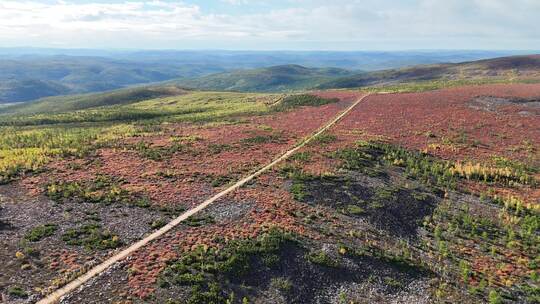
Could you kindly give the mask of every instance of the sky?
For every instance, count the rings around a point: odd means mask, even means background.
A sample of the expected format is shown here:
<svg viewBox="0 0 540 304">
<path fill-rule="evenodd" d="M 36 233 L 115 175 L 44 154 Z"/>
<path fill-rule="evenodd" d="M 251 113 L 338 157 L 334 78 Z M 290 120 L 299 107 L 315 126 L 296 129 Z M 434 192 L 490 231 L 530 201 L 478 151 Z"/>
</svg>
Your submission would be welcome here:
<svg viewBox="0 0 540 304">
<path fill-rule="evenodd" d="M 131 0 L 127 1 L 111 0 L 0 0 L 0 47 L 96 48 L 103 49 L 218 49 L 241 50 L 392 50 L 459 49 L 540 50 L 540 0 L 302 0 L 181 0 Z"/>
</svg>

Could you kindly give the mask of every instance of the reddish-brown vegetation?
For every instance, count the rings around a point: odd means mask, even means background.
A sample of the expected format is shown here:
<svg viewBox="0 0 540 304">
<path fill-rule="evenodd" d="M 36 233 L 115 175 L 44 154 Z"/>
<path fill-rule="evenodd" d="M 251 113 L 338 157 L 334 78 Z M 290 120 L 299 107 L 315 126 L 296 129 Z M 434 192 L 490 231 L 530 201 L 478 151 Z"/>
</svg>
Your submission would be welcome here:
<svg viewBox="0 0 540 304">
<path fill-rule="evenodd" d="M 540 145 L 540 118 L 536 116 L 522 116 L 517 114 L 525 108 L 520 104 L 502 107 L 496 112 L 484 111 L 472 108 L 469 103 L 477 96 L 517 97 L 527 98 L 540 96 L 540 85 L 517 85 L 496 85 L 461 87 L 422 93 L 392 94 L 372 96 L 362 103 L 346 118 L 340 124 L 336 132 L 362 131 L 370 135 L 383 136 L 393 142 L 409 148 L 424 150 L 444 159 L 484 159 L 496 155 L 504 156 L 515 159 L 527 158 L 527 151 L 521 148 L 526 141 L 537 147 Z M 445 145 L 445 139 L 450 142 Z"/>
<path fill-rule="evenodd" d="M 474 98 L 487 96 L 513 99 L 520 98 L 536 98 L 540 96 L 540 84 L 515 84 L 513 85 L 493 85 L 461 87 L 421 93 L 392 94 L 371 96 L 357 107 L 333 130 L 341 138 L 378 138 L 408 148 L 426 152 L 443 159 L 455 161 L 468 160 L 479 162 L 488 162 L 494 157 L 502 157 L 521 162 L 531 162 L 537 166 L 540 162 L 540 117 L 525 103 L 507 104 L 486 110 L 473 106 Z M 515 195 L 532 202 L 540 198 L 539 190 L 526 187 L 516 190 L 490 187 L 502 195 Z M 487 190 L 484 186 L 471 184 L 469 188 L 481 191 Z M 529 114 L 523 115 L 524 110 Z"/>
<path fill-rule="evenodd" d="M 400 251 L 402 244 L 391 235 L 363 226 L 358 233 L 358 222 L 340 217 L 325 208 L 295 201 L 289 192 L 289 187 L 278 170 L 292 166 L 312 175 L 339 174 L 340 161 L 333 153 L 354 144 L 357 140 L 381 140 L 410 149 L 428 152 L 437 158 L 452 161 L 468 160 L 482 162 L 489 161 L 492 156 L 500 156 L 519 161 L 526 160 L 530 155 L 530 150 L 508 149 L 529 142 L 537 148 L 540 139 L 537 135 L 538 117 L 534 115 L 521 115 L 523 104 L 499 107 L 493 112 L 471 107 L 471 100 L 479 96 L 521 97 L 526 98 L 540 95 L 540 86 L 513 85 L 458 88 L 417 94 L 399 94 L 372 96 L 359 105 L 351 114 L 323 136 L 301 149 L 302 156 L 289 159 L 276 170 L 263 175 L 255 183 L 237 191 L 205 212 L 212 213 L 213 208 L 232 210 L 241 206 L 246 207 L 241 216 L 232 216 L 198 228 L 181 227 L 175 232 L 137 252 L 129 262 L 130 276 L 124 291 L 136 297 L 145 298 L 155 293 L 157 280 L 168 261 L 173 261 L 199 246 L 219 247 L 231 240 L 254 238 L 271 227 L 277 227 L 311 239 L 337 243 L 351 235 L 364 246 L 385 252 Z M 239 166 L 249 160 L 255 162 L 251 167 L 267 162 L 269 155 L 275 155 L 322 124 L 329 115 L 304 109 L 284 114 L 250 119 L 247 124 L 221 127 L 218 131 L 212 129 L 190 130 L 182 133 L 202 138 L 193 145 L 197 151 L 207 149 L 209 144 L 228 144 L 232 148 L 215 155 L 204 154 L 205 161 L 186 157 L 184 165 L 191 172 L 225 174 L 221 160 L 235 169 L 227 171 L 240 175 Z M 457 244 L 449 242 L 446 249 L 470 264 L 471 272 L 465 283 L 473 287 L 483 284 L 485 274 L 494 274 L 488 278 L 491 286 L 508 286 L 523 279 L 529 272 L 526 263 L 531 256 L 517 254 L 514 249 L 498 246 L 498 254 L 489 255 L 472 240 L 460 239 Z M 431 238 L 429 234 L 423 238 L 428 247 L 410 253 L 425 262 L 436 265 L 444 259 L 431 246 L 437 247 L 440 240 Z M 250 136 L 264 136 L 270 134 L 281 134 L 283 142 L 276 141 L 255 146 L 238 146 L 237 143 Z M 338 97 L 351 102 L 359 96 L 353 92 L 332 91 L 316 93 L 324 98 Z M 485 193 L 487 185 L 478 182 L 468 181 L 462 185 L 478 193 Z M 538 192 L 537 188 L 527 187 L 518 190 L 500 187 L 500 191 L 529 195 Z M 484 214 L 485 218 L 497 218 L 497 211 L 483 209 L 477 205 L 470 213 Z M 346 102 L 316 109 L 323 112 L 338 106 L 345 107 Z M 180 171 L 179 160 L 175 158 L 169 166 Z M 321 226 L 326 231 L 339 231 L 338 234 L 320 234 Z M 309 224 L 315 217 L 319 223 Z M 261 129 L 254 125 L 265 125 Z"/>
<path fill-rule="evenodd" d="M 168 264 L 199 246 L 220 247 L 232 240 L 255 238 L 274 226 L 307 239 L 338 243 L 346 239 L 356 245 L 387 254 L 393 252 L 405 261 L 415 258 L 432 265 L 456 262 L 445 260 L 444 250 L 452 252 L 455 258 L 467 261 L 472 273 L 465 283 L 478 287 L 485 274 L 492 274 L 489 284 L 506 287 L 530 274 L 527 264 L 531 257 L 517 252 L 511 240 L 506 243 L 493 243 L 496 253 L 487 253 L 491 248 L 478 247 L 475 230 L 465 237 L 459 234 L 469 228 L 459 219 L 452 223 L 464 224 L 445 239 L 435 229 L 447 228 L 431 222 L 435 217 L 442 222 L 462 211 L 458 205 L 466 205 L 468 221 L 486 217 L 494 227 L 504 221 L 495 205 L 486 210 L 479 199 L 471 199 L 474 204 L 461 197 L 460 203 L 450 204 L 455 209 L 432 217 L 436 204 L 449 199 L 446 192 L 428 194 L 419 181 L 414 181 L 390 164 L 384 170 L 385 177 L 378 180 L 366 190 L 397 199 L 396 193 L 406 192 L 434 208 L 414 221 L 414 229 L 424 229 L 422 235 L 410 239 L 412 246 L 376 225 L 367 224 L 366 209 L 371 208 L 385 217 L 385 205 L 370 196 L 368 200 L 355 199 L 357 214 L 347 213 L 347 209 L 340 206 L 310 204 L 295 199 L 291 192 L 291 181 L 279 170 L 293 167 L 323 180 L 326 173 L 338 175 L 341 160 L 332 153 L 355 144 L 359 140 L 381 140 L 409 149 L 427 152 L 437 159 L 456 161 L 490 162 L 495 156 L 534 165 L 538 164 L 538 148 L 540 144 L 540 117 L 524 103 L 505 104 L 485 109 L 474 103 L 476 97 L 530 98 L 540 96 L 540 85 L 488 85 L 447 89 L 431 92 L 408 94 L 387 94 L 371 96 L 358 105 L 348 116 L 328 132 L 302 149 L 303 157 L 293 157 L 277 168 L 217 202 L 197 216 L 211 216 L 217 220 L 193 228 L 186 223 L 133 254 L 127 262 L 129 273 L 127 284 L 117 288 L 118 293 L 146 299 L 155 292 L 157 279 Z M 89 181 L 102 174 L 117 178 L 125 190 L 147 196 L 153 205 L 191 207 L 289 149 L 302 138 L 314 132 L 357 99 L 362 92 L 329 91 L 315 93 L 323 98 L 340 98 L 341 102 L 318 107 L 306 107 L 287 112 L 246 118 L 237 124 L 209 125 L 173 124 L 161 126 L 161 132 L 150 136 L 128 138 L 114 146 L 101 149 L 86 159 L 59 160 L 49 164 L 46 173 L 24 178 L 20 183 L 36 195 L 41 195 L 50 181 Z M 514 195 L 531 202 L 540 197 L 539 188 L 520 185 L 510 187 L 461 179 L 461 186 L 478 195 L 494 189 L 496 194 Z M 66 250 L 50 255 L 50 268 L 60 273 L 78 271 L 86 261 L 86 256 Z M 160 151 L 178 145 L 177 149 L 157 159 L 147 156 L 136 147 L 144 142 L 144 149 Z M 336 191 L 349 192 L 355 189 L 344 187 Z M 345 255 L 348 249 L 344 247 L 338 253 Z"/>
<path fill-rule="evenodd" d="M 282 188 L 274 186 L 281 182 L 272 175 L 263 175 L 256 185 L 243 188 L 226 197 L 210 208 L 210 214 L 215 207 L 219 209 L 221 205 L 225 208 L 248 206 L 246 210 L 237 216 L 224 220 L 212 225 L 194 228 L 180 228 L 174 233 L 170 234 L 147 247 L 135 253 L 129 263 L 129 267 L 133 270 L 129 278 L 129 292 L 138 297 L 145 298 L 154 292 L 156 280 L 168 261 L 172 261 L 182 254 L 189 252 L 198 246 L 219 247 L 233 240 L 255 238 L 272 227 L 278 227 L 286 231 L 317 238 L 313 231 L 307 231 L 305 226 L 301 224 L 300 219 L 293 215 L 299 212 L 312 213 L 316 212 L 307 206 L 294 201 L 289 192 Z"/>
<path fill-rule="evenodd" d="M 228 180 L 235 180 L 266 163 L 271 159 L 285 152 L 300 139 L 312 133 L 349 105 L 354 94 L 349 94 L 340 102 L 319 107 L 305 107 L 294 111 L 250 118 L 240 124 L 209 126 L 202 126 L 181 124 L 164 126 L 162 134 L 139 138 L 129 138 L 115 147 L 100 149 L 92 161 L 68 160 L 59 160 L 48 165 L 47 173 L 28 178 L 22 181 L 34 193 L 40 193 L 51 180 L 60 181 L 74 181 L 89 180 L 99 174 L 103 174 L 120 178 L 125 182 L 121 186 L 130 191 L 146 194 L 157 205 L 179 204 L 189 208 L 220 188 L 214 190 L 211 185 L 214 179 L 224 177 Z M 130 149 L 129 145 L 134 145 L 143 141 L 151 150 L 174 145 L 176 141 L 185 148 L 160 160 L 152 160 L 140 155 L 135 149 Z M 248 143 L 251 138 L 260 138 L 261 142 Z M 163 173 L 169 176 L 164 183 Z M 73 163 L 81 164 L 73 170 Z"/>
</svg>

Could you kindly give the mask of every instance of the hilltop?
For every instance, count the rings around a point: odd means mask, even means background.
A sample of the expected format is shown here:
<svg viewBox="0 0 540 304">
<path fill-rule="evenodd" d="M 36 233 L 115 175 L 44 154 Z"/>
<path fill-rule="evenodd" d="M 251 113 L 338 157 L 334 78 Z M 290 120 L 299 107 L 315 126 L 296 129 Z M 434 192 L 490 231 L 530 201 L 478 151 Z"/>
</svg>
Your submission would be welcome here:
<svg viewBox="0 0 540 304">
<path fill-rule="evenodd" d="M 214 74 L 196 78 L 173 80 L 157 84 L 126 88 L 100 93 L 65 96 L 55 96 L 9 106 L 0 107 L 0 114 L 55 113 L 87 109 L 95 107 L 128 104 L 146 99 L 178 95 L 187 90 L 255 92 L 290 92 L 317 89 L 361 88 L 378 90 L 383 87 L 387 90 L 394 86 L 395 91 L 414 91 L 469 84 L 521 82 L 536 82 L 540 77 L 540 55 L 529 56 L 514 56 L 452 64 L 423 65 L 404 68 L 371 72 L 355 72 L 338 68 L 310 68 L 299 65 L 281 65 L 263 68 L 239 70 Z"/>
<path fill-rule="evenodd" d="M 0 104 L 32 101 L 41 98 L 52 96 L 98 92 L 118 89 L 133 85 L 159 82 L 186 77 L 194 77 L 224 71 L 221 67 L 201 64 L 147 63 L 135 60 L 124 60 L 96 57 L 53 56 L 49 57 L 9 58 L 0 60 Z"/>
<path fill-rule="evenodd" d="M 386 69 L 394 69 L 422 64 L 451 63 L 518 54 L 520 52 L 498 51 L 428 51 L 384 52 L 317 52 L 271 51 L 265 52 L 235 51 L 177 51 L 173 50 L 151 51 L 103 51 L 95 50 L 0 48 L 0 104 L 26 102 L 45 97 L 108 91 L 137 85 L 191 78 L 197 78 L 216 73 L 230 72 L 233 79 L 247 79 L 245 85 L 223 80 L 228 74 L 189 81 L 193 86 L 210 87 L 230 87 L 234 90 L 253 90 L 258 87 L 268 90 L 286 90 L 318 85 L 334 78 L 326 79 L 327 73 L 333 76 L 331 71 L 313 72 L 312 80 L 292 78 L 294 84 L 280 86 L 280 80 L 288 80 L 284 77 L 268 78 L 276 82 L 267 87 L 257 82 L 267 79 L 256 75 L 265 72 L 256 70 L 251 73 L 239 73 L 238 70 L 261 69 L 269 67 L 296 64 L 311 68 L 335 68 L 352 70 L 372 71 Z M 351 76 L 347 74 L 334 76 Z"/>
<path fill-rule="evenodd" d="M 332 80 L 318 86 L 320 89 L 337 88 L 349 88 L 371 86 L 375 85 L 403 83 L 409 82 L 439 80 L 456 80 L 507 79 L 516 80 L 535 79 L 540 77 L 540 55 L 529 55 L 527 56 L 515 56 L 459 63 L 454 63 L 416 66 L 412 67 L 379 71 L 367 73 L 361 73 Z"/>
<path fill-rule="evenodd" d="M 459 63 L 452 63 L 421 65 L 387 70 L 355 72 L 337 68 L 309 68 L 298 65 L 283 65 L 257 69 L 235 71 L 209 75 L 202 77 L 182 80 L 174 82 L 182 86 L 203 90 L 258 92 L 274 92 L 313 89 L 359 88 L 364 87 L 410 83 L 417 83 L 433 81 L 464 82 L 478 81 L 482 82 L 513 81 L 526 81 L 540 78 L 540 55 L 530 55 L 528 56 L 514 56 Z"/>
<path fill-rule="evenodd" d="M 174 85 L 158 85 L 153 86 L 145 86 L 115 90 L 110 92 L 65 96 L 59 96 L 43 98 L 32 102 L 10 105 L 0 109 L 0 114 L 22 114 L 45 113 L 56 113 L 74 111 L 106 106 L 124 105 L 150 99 L 159 98 L 184 94 L 187 90 Z"/>
<path fill-rule="evenodd" d="M 203 90 L 218 90 L 251 92 L 256 91 L 262 92 L 295 90 L 313 87 L 339 77 L 351 76 L 353 72 L 344 69 L 336 68 L 309 68 L 298 65 L 281 65 L 265 68 L 246 70 L 240 70 L 210 75 L 194 79 L 179 80 L 177 83 L 183 86 Z"/>
</svg>

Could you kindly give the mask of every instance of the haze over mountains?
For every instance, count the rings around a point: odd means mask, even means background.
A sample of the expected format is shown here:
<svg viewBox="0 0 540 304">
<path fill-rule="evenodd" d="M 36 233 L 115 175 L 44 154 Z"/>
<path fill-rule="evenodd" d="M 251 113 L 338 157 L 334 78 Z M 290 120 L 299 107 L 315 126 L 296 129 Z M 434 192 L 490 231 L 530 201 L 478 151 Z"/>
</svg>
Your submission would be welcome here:
<svg viewBox="0 0 540 304">
<path fill-rule="evenodd" d="M 63 56 L 32 56 L 0 60 L 0 102 L 20 102 L 50 96 L 96 92 L 116 89 L 132 85 L 156 82 L 185 77 L 194 77 L 226 70 L 216 65 L 194 64 L 178 64 L 172 63 L 131 61 L 102 57 L 77 57 Z"/>
<path fill-rule="evenodd" d="M 398 69 L 378 71 L 367 73 L 362 73 L 351 76 L 347 76 L 324 83 L 317 87 L 321 89 L 340 88 L 351 88 L 385 84 L 385 85 L 397 83 L 432 80 L 460 80 L 483 79 L 519 79 L 536 78 L 540 77 L 540 55 L 530 55 L 526 56 L 514 56 L 459 63 L 428 65 L 423 65 Z"/>
<path fill-rule="evenodd" d="M 517 81 L 521 82 L 536 81 L 540 78 L 540 55 L 506 57 L 452 64 L 435 64 L 368 72 L 361 72 L 335 68 L 310 68 L 298 65 L 282 65 L 265 68 L 249 69 L 218 73 L 195 78 L 177 79 L 162 83 L 118 89 L 109 92 L 62 96 L 53 96 L 29 102 L 24 102 L 0 107 L 0 114 L 58 113 L 105 106 L 129 104 L 143 100 L 182 94 L 189 90 L 259 92 L 285 92 L 314 89 L 331 89 L 358 88 L 385 85 L 395 85 L 411 83 L 429 83 L 433 81 L 454 82 L 464 84 L 478 82 Z"/>
<path fill-rule="evenodd" d="M 186 87 L 204 90 L 247 91 L 245 92 L 271 92 L 310 88 L 332 80 L 354 75 L 356 73 L 349 70 L 337 68 L 309 68 L 299 65 L 281 65 L 265 68 L 242 70 L 215 74 L 193 79 L 180 80 L 176 83 Z"/>
<path fill-rule="evenodd" d="M 395 52 L 318 52 L 284 51 L 278 52 L 224 51 L 119 51 L 6 48 L 0 50 L 1 59 L 0 64 L 0 104 L 24 102 L 50 96 L 66 95 L 106 91 L 136 85 L 175 80 L 190 87 L 209 89 L 250 91 L 274 91 L 299 89 L 317 86 L 332 80 L 341 81 L 341 77 L 348 77 L 354 74 L 365 75 L 359 71 L 369 71 L 398 68 L 416 65 L 467 61 L 523 53 L 508 51 L 417 51 Z M 208 75 L 227 72 L 226 74 Z M 257 69 L 253 71 L 244 70 Z"/>
</svg>

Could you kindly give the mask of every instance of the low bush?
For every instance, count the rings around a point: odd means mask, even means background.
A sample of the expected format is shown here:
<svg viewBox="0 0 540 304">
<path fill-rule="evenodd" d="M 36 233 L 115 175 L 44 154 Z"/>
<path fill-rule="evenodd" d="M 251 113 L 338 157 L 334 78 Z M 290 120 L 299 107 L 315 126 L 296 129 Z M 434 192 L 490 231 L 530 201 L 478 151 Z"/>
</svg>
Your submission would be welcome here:
<svg viewBox="0 0 540 304">
<path fill-rule="evenodd" d="M 194 216 L 190 216 L 192 217 L 187 218 L 183 223 L 188 226 L 194 227 L 198 227 L 206 225 L 215 223 L 215 221 L 213 217 L 211 216 L 204 216 L 200 217 Z"/>
<path fill-rule="evenodd" d="M 54 235 L 58 228 L 58 226 L 54 224 L 44 224 L 46 225 L 39 226 L 32 229 L 28 232 L 26 233 L 25 238 L 27 240 L 32 242 L 36 242 L 46 237 Z"/>
<path fill-rule="evenodd" d="M 337 158 L 342 161 L 341 167 L 349 170 L 359 170 L 367 173 L 378 166 L 385 165 L 392 165 L 405 168 L 405 174 L 412 178 L 418 179 L 428 184 L 445 188 L 455 188 L 456 184 L 456 180 L 449 168 L 452 167 L 450 163 L 436 160 L 428 155 L 420 152 L 411 151 L 385 143 L 370 142 L 358 141 L 355 147 L 345 149 L 335 152 L 332 156 Z"/>
<path fill-rule="evenodd" d="M 272 287 L 277 289 L 281 291 L 282 292 L 286 292 L 284 293 L 290 292 L 293 286 L 290 280 L 286 278 L 280 277 L 276 277 L 278 278 L 272 278 L 270 284 Z"/>
<path fill-rule="evenodd" d="M 152 203 L 150 199 L 144 195 L 140 194 L 131 193 L 121 187 L 122 181 L 105 175 L 100 175 L 91 180 L 85 181 L 54 182 L 47 185 L 46 191 L 46 195 L 53 200 L 60 203 L 71 202 L 77 202 L 100 203 L 108 205 L 117 203 L 129 205 L 143 208 L 147 208 L 151 207 Z"/>
<path fill-rule="evenodd" d="M 241 140 L 242 143 L 250 145 L 258 144 L 275 143 L 280 143 L 282 140 L 280 135 L 278 134 L 271 134 L 269 135 L 259 135 L 252 137 L 246 138 Z"/>
<path fill-rule="evenodd" d="M 222 303 L 234 296 L 226 293 L 226 287 L 222 285 L 226 277 L 230 280 L 239 280 L 248 273 L 256 263 L 266 257 L 274 255 L 279 259 L 276 254 L 284 243 L 294 241 L 291 236 L 275 229 L 271 230 L 255 239 L 232 241 L 220 249 L 200 246 L 184 255 L 178 260 L 169 264 L 159 279 L 159 286 L 164 287 L 175 285 L 191 286 L 191 292 L 188 302 L 193 304 Z"/>
<path fill-rule="evenodd" d="M 366 213 L 366 210 L 356 205 L 347 205 L 347 206 L 343 211 L 343 213 L 350 215 L 359 216 L 357 215 L 362 215 Z"/>
<path fill-rule="evenodd" d="M 332 103 L 338 102 L 340 100 L 336 98 L 330 99 L 322 98 L 314 95 L 304 94 L 298 95 L 290 95 L 283 99 L 283 101 L 275 105 L 273 108 L 274 111 L 283 111 L 303 106 L 320 106 Z"/>
<path fill-rule="evenodd" d="M 144 142 L 139 142 L 131 148 L 136 151 L 143 157 L 156 161 L 160 161 L 167 157 L 169 157 L 175 153 L 188 151 L 188 146 L 184 144 L 175 141 L 172 145 L 163 147 L 154 147 Z"/>
<path fill-rule="evenodd" d="M 306 259 L 312 263 L 327 267 L 339 267 L 339 262 L 337 261 L 326 253 L 327 252 L 321 251 L 314 251 L 316 252 L 311 252 L 306 255 Z"/>
<path fill-rule="evenodd" d="M 485 182 L 500 183 L 505 185 L 512 186 L 515 184 L 534 185 L 536 183 L 535 179 L 524 170 L 520 170 L 507 166 L 501 168 L 477 163 L 467 162 L 463 163 L 458 161 L 449 171 L 454 175 L 468 179 L 477 180 Z"/>
<path fill-rule="evenodd" d="M 8 288 L 7 293 L 11 296 L 19 298 L 26 298 L 28 297 L 28 293 L 22 288 L 18 286 L 15 286 Z"/>
<path fill-rule="evenodd" d="M 117 235 L 113 235 L 109 230 L 103 230 L 99 224 L 89 224 L 76 228 L 68 229 L 64 235 L 62 236 L 62 240 L 66 242 L 68 245 L 83 246 L 89 250 L 101 250 L 118 248 L 122 243 Z"/>
</svg>

